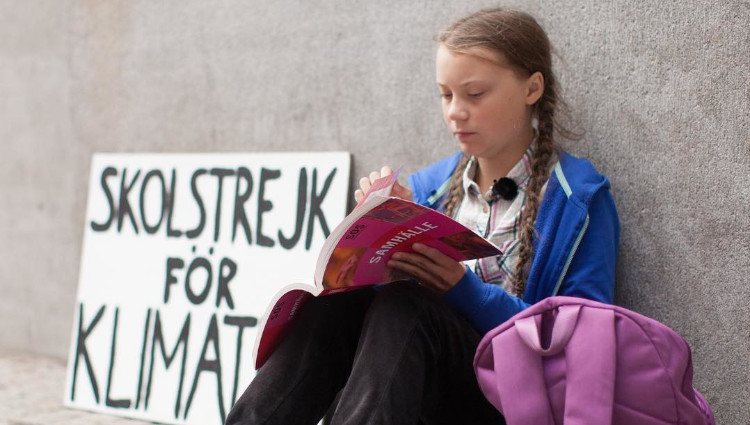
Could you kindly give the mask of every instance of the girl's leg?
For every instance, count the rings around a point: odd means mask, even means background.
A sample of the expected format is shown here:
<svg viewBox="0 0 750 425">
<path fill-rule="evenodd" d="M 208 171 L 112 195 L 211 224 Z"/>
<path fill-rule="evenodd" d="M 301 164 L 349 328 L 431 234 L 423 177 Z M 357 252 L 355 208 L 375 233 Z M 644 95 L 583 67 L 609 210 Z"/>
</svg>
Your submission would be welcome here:
<svg viewBox="0 0 750 425">
<path fill-rule="evenodd" d="M 467 321 L 458 315 L 436 295 L 413 282 L 389 284 L 380 291 L 370 306 L 364 322 L 351 374 L 343 390 L 340 402 L 332 420 L 332 424 L 491 424 L 496 425 L 505 423 L 501 415 L 484 397 L 477 384 L 473 368 L 473 357 L 480 338 Z"/>
<path fill-rule="evenodd" d="M 226 425 L 273 424 L 289 425 L 317 423 L 329 407 L 337 393 L 345 383 L 350 371 L 365 312 L 374 296 L 374 291 L 369 288 L 315 298 L 306 303 L 289 334 L 260 370 L 229 413 Z"/>
</svg>

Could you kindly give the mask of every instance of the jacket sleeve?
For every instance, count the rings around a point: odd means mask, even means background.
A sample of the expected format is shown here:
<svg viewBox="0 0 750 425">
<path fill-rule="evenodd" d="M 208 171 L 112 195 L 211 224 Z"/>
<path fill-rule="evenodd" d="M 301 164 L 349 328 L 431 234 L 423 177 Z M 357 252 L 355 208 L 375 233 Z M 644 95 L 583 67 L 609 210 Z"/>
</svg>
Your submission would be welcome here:
<svg viewBox="0 0 750 425">
<path fill-rule="evenodd" d="M 561 285 L 560 295 L 580 297 L 607 303 L 613 303 L 615 269 L 619 240 L 619 222 L 613 199 L 608 190 L 600 190 L 593 196 L 590 206 L 588 226 L 575 252 Z M 469 321 L 473 328 L 482 335 L 532 305 L 515 296 L 509 294 L 497 285 L 485 283 L 472 271 L 467 268 L 461 280 L 444 295 L 444 299 Z M 554 288 L 554 284 L 548 286 Z M 551 293 L 547 296 L 556 295 Z"/>
<path fill-rule="evenodd" d="M 412 201 L 421 205 L 425 205 L 425 201 L 426 197 L 424 194 L 424 190 L 419 179 L 419 174 L 415 173 L 408 176 L 407 185 L 412 192 Z"/>
<path fill-rule="evenodd" d="M 498 285 L 485 283 L 472 271 L 467 268 L 463 276 L 456 285 L 444 294 L 444 300 L 467 319 L 472 326 L 479 334 L 483 335 L 517 313 L 531 305 L 517 297 L 509 294 Z"/>
</svg>

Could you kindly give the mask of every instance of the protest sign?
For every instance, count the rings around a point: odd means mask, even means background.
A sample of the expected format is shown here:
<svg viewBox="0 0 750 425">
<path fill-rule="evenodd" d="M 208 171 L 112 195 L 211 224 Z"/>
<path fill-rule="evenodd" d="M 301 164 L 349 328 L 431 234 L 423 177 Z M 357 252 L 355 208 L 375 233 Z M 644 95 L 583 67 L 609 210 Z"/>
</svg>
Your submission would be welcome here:
<svg viewBox="0 0 750 425">
<path fill-rule="evenodd" d="M 282 287 L 294 282 L 312 282 L 316 258 L 327 234 L 345 217 L 351 155 L 342 152 L 326 153 L 190 154 L 95 154 L 92 160 L 79 282 L 68 365 L 65 404 L 72 407 L 173 424 L 222 424 L 231 406 L 254 376 L 251 355 L 258 322 L 272 296 Z"/>
</svg>

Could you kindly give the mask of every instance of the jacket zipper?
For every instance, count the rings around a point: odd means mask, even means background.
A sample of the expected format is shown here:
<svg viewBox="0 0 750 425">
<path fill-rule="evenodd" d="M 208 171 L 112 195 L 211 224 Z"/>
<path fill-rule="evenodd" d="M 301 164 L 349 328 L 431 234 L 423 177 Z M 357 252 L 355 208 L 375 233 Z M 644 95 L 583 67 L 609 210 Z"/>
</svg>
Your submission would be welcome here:
<svg viewBox="0 0 750 425">
<path fill-rule="evenodd" d="M 575 241 L 571 251 L 567 259 L 561 274 L 557 282 L 554 290 L 552 294 L 554 296 L 558 295 L 561 285 L 569 267 L 576 252 L 588 227 L 589 223 L 589 215 L 587 214 L 585 219 L 584 224 L 580 232 Z"/>
</svg>

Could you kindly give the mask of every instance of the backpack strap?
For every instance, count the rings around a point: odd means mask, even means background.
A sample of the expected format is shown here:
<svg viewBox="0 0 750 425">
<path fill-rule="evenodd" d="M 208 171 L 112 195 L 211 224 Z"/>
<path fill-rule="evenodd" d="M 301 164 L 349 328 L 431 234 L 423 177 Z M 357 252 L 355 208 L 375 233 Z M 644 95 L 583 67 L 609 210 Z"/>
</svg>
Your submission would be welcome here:
<svg viewBox="0 0 750 425">
<path fill-rule="evenodd" d="M 543 347 L 541 336 L 542 313 L 515 320 L 513 328 L 494 336 L 492 340 L 494 367 L 496 377 L 495 390 L 498 398 L 496 406 L 501 410 L 508 423 L 525 424 L 554 425 L 554 420 L 543 372 L 543 357 L 558 354 L 564 350 L 566 362 L 566 388 L 564 414 L 564 425 L 611 424 L 613 412 L 616 352 L 614 320 L 614 311 L 610 309 L 584 308 L 580 305 L 565 305 L 559 307 L 553 327 L 549 347 Z"/>
<path fill-rule="evenodd" d="M 493 386 L 494 393 L 489 399 L 503 414 L 507 423 L 512 424 L 554 425 L 554 421 L 543 374 L 543 365 L 541 356 L 536 352 L 520 338 L 516 327 L 496 335 L 491 341 L 494 373 Z M 533 321 L 540 319 L 541 315 L 528 317 Z"/>
<path fill-rule="evenodd" d="M 567 368 L 564 424 L 569 425 L 611 424 L 613 412 L 616 363 L 616 340 L 614 311 L 610 309 L 589 307 L 581 309 L 575 330 L 565 350 Z"/>
</svg>

